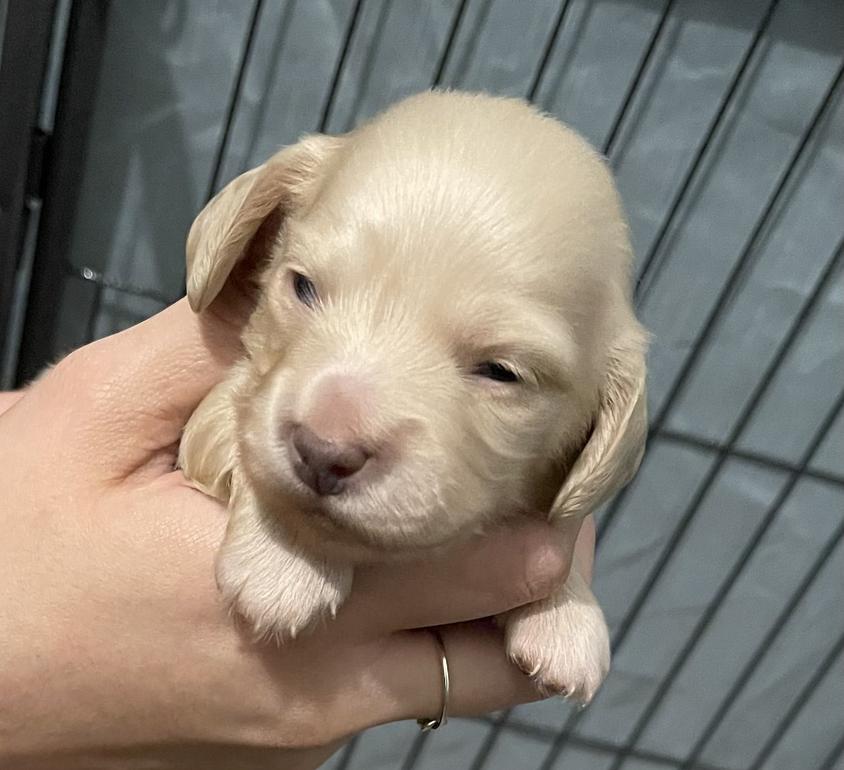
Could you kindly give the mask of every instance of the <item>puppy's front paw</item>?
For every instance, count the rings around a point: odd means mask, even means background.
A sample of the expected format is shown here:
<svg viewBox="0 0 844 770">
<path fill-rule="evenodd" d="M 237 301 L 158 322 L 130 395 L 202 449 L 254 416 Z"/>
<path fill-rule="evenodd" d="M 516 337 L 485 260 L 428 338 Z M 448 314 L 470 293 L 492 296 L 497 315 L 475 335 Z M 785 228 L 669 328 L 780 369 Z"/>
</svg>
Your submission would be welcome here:
<svg viewBox="0 0 844 770">
<path fill-rule="evenodd" d="M 508 613 L 506 624 L 507 654 L 519 668 L 533 678 L 541 692 L 546 695 L 562 695 L 585 704 L 591 701 L 609 671 L 610 655 L 609 635 L 602 611 L 586 587 L 587 601 L 580 591 L 573 592 L 568 582 L 560 592 L 545 600 Z"/>
<path fill-rule="evenodd" d="M 352 568 L 345 566 L 337 566 L 312 558 L 288 548 L 285 544 L 262 533 L 250 537 L 236 531 L 229 533 L 217 557 L 216 575 L 219 588 L 228 605 L 246 619 L 259 638 L 292 639 L 322 618 L 334 616 L 347 597 L 352 584 Z"/>
</svg>

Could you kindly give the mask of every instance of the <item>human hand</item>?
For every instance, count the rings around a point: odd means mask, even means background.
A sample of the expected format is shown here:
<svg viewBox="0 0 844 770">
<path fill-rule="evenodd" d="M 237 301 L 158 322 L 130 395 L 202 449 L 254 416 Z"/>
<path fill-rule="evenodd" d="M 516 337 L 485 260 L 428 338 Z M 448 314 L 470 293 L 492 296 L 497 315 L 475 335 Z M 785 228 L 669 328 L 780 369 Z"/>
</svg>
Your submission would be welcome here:
<svg viewBox="0 0 844 770">
<path fill-rule="evenodd" d="M 371 567 L 358 573 L 352 595 L 336 620 L 281 648 L 251 643 L 219 601 L 213 579 L 213 557 L 225 529 L 225 509 L 189 486 L 173 465 L 181 429 L 194 408 L 239 354 L 238 332 L 246 310 L 232 302 L 225 316 L 218 307 L 197 318 L 182 301 L 137 327 L 75 351 L 23 392 L 0 397 L 0 528 L 0 768 L 148 767 L 315 768 L 348 736 L 373 724 L 439 713 L 440 699 L 437 649 L 425 626 L 442 625 L 452 676 L 451 714 L 478 714 L 538 698 L 531 682 L 507 661 L 499 629 L 487 621 L 469 622 L 545 597 L 568 571 L 577 534 L 574 528 L 564 541 L 547 525 L 534 522 L 472 542 L 451 553 L 415 563 Z M 595 534 L 589 519 L 577 542 L 578 559 L 591 565 Z"/>
</svg>

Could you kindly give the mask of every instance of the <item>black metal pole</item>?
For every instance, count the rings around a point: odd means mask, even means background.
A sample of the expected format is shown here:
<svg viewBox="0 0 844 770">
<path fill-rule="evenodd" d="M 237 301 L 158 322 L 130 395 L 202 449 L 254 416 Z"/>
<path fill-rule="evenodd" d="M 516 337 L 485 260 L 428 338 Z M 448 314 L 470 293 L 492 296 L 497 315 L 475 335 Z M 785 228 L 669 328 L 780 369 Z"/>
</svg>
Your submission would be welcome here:
<svg viewBox="0 0 844 770">
<path fill-rule="evenodd" d="M 54 133 L 45 158 L 42 212 L 23 332 L 25 343 L 21 348 L 16 381 L 20 385 L 33 378 L 56 354 L 54 347 L 58 329 L 59 297 L 66 278 L 66 260 L 69 234 L 74 221 L 78 186 L 85 164 L 89 131 L 106 37 L 110 0 L 76 0 L 71 9 L 61 79 L 59 89 Z"/>
<path fill-rule="evenodd" d="M 4 360 L 9 340 L 9 325 L 16 273 L 27 220 L 27 197 L 38 193 L 41 159 L 47 137 L 37 130 L 43 82 L 48 60 L 52 28 L 55 11 L 55 0 L 9 0 L 6 13 L 0 64 L 0 103 L 2 110 L 0 125 L 0 361 Z"/>
</svg>

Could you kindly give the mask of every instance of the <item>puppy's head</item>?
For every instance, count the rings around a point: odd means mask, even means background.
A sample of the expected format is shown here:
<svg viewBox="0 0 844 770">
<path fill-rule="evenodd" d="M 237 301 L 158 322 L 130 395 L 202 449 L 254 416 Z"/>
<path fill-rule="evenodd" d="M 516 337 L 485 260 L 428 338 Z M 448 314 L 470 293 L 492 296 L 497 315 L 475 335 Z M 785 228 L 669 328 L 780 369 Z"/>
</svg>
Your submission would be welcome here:
<svg viewBox="0 0 844 770">
<path fill-rule="evenodd" d="M 263 511 L 328 547 L 363 555 L 432 547 L 514 514 L 585 515 L 629 480 L 639 463 L 645 440 L 644 335 L 630 308 L 630 248 L 613 183 L 600 158 L 575 134 L 520 101 L 454 93 L 427 93 L 402 102 L 355 132 L 341 137 L 310 136 L 233 181 L 211 201 L 195 222 L 188 239 L 188 297 L 197 312 L 209 306 L 238 262 L 250 257 L 259 260 L 257 306 L 243 339 L 249 361 L 249 381 L 238 395 L 239 473 L 258 498 Z"/>
</svg>

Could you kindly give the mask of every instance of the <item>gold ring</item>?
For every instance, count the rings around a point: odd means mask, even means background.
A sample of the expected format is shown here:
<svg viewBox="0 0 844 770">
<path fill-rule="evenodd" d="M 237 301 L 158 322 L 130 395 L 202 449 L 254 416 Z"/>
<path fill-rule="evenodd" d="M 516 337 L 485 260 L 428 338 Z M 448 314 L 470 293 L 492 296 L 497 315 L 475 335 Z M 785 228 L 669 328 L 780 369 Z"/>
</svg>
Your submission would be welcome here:
<svg viewBox="0 0 844 770">
<path fill-rule="evenodd" d="M 423 732 L 428 732 L 434 730 L 447 723 L 447 716 L 450 694 L 450 683 L 449 670 L 445 646 L 439 631 L 431 628 L 431 633 L 436 641 L 440 655 L 440 659 L 442 679 L 442 705 L 439 717 L 434 719 L 418 718 L 417 723 Z"/>
</svg>

